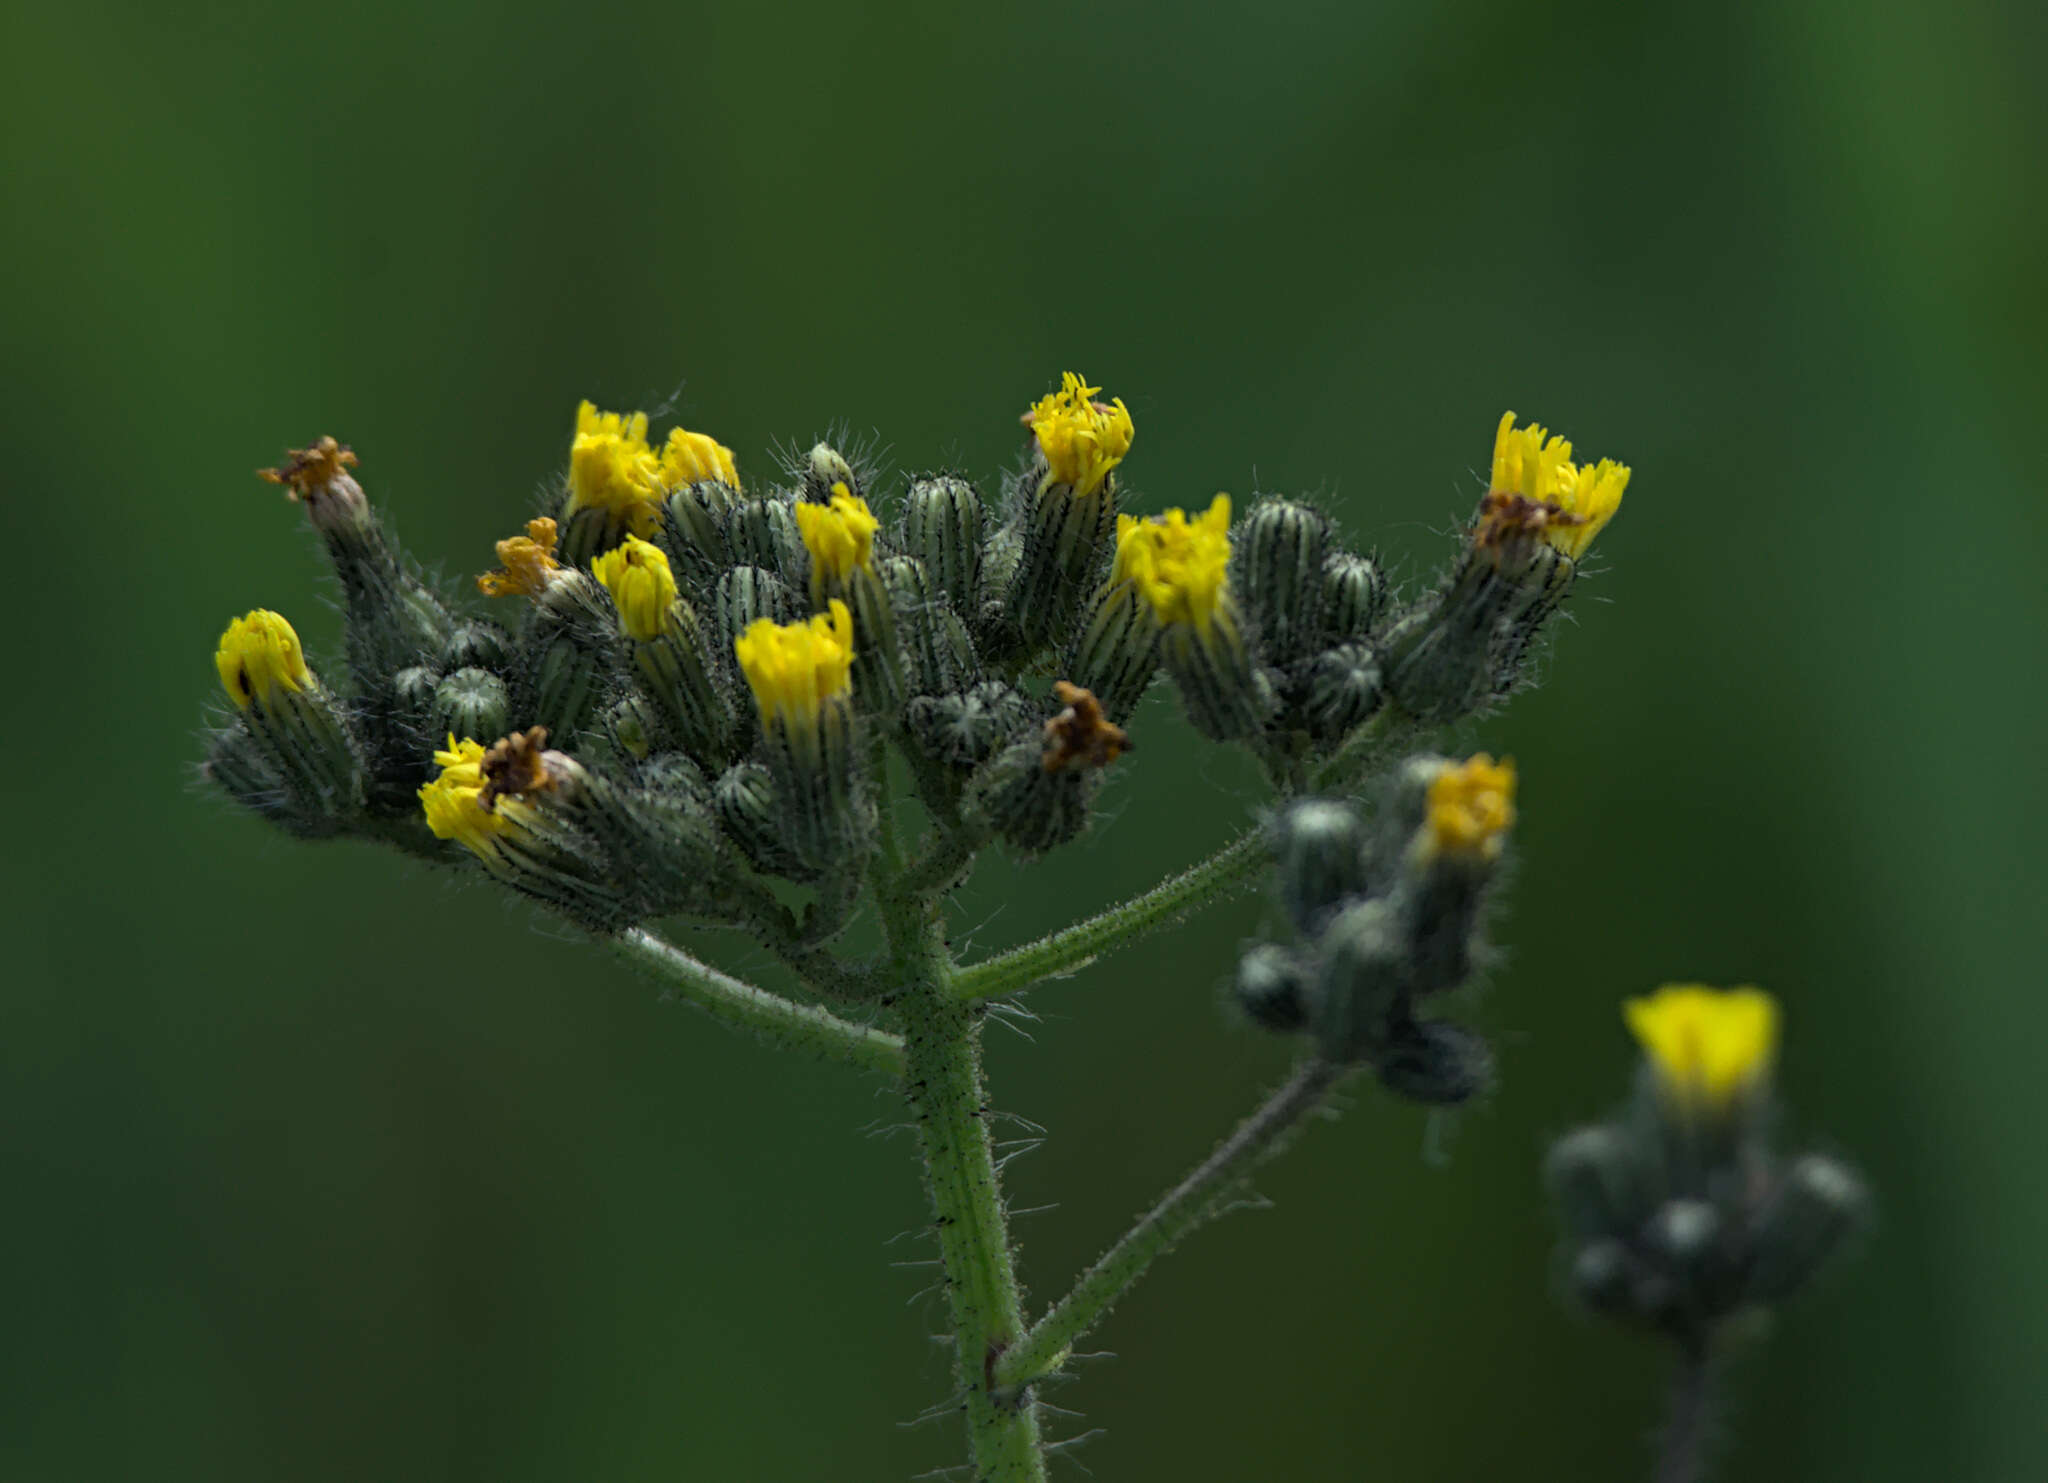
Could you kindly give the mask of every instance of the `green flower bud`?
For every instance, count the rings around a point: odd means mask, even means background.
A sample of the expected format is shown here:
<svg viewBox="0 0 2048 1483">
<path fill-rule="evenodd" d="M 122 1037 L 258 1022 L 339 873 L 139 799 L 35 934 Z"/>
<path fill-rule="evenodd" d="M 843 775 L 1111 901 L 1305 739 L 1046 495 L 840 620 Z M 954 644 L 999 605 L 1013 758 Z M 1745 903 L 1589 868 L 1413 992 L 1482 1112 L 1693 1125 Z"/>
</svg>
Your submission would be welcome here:
<svg viewBox="0 0 2048 1483">
<path fill-rule="evenodd" d="M 724 533 L 738 495 L 730 486 L 718 481 L 703 481 L 675 490 L 665 500 L 660 542 L 675 564 L 675 570 L 702 590 L 715 581 L 716 575 L 734 562 Z"/>
<path fill-rule="evenodd" d="M 201 770 L 204 779 L 217 786 L 238 804 L 298 834 L 315 837 L 332 832 L 332 820 L 316 815 L 302 819 L 292 806 L 282 775 L 271 763 L 262 744 L 248 727 L 236 723 L 210 735 L 207 756 Z"/>
<path fill-rule="evenodd" d="M 1712 1204 L 1700 1199 L 1680 1198 L 1666 1201 L 1653 1212 L 1643 1232 L 1648 1247 L 1668 1270 L 1681 1279 L 1681 1284 L 1689 1289 L 1696 1286 L 1710 1265 L 1724 1228 L 1721 1216 Z"/>
<path fill-rule="evenodd" d="M 1493 1057 L 1485 1041 L 1474 1032 L 1445 1020 L 1400 1020 L 1375 1061 L 1375 1071 L 1386 1089 L 1408 1100 L 1434 1105 L 1455 1105 L 1491 1088 L 1493 1081 Z"/>
<path fill-rule="evenodd" d="M 1140 597 L 1133 582 L 1113 581 L 1099 594 L 1081 634 L 1061 669 L 1073 682 L 1097 695 L 1106 715 L 1120 723 L 1131 716 L 1157 672 L 1162 627 L 1152 607 Z"/>
<path fill-rule="evenodd" d="M 813 446 L 805 458 L 801 473 L 803 500 L 819 504 L 829 504 L 835 494 L 865 501 L 865 483 L 847 458 L 828 443 L 821 441 Z"/>
<path fill-rule="evenodd" d="M 902 549 L 922 563 L 938 593 L 948 600 L 956 613 L 972 616 L 980 613 L 983 551 L 987 536 L 988 515 L 979 492 L 970 481 L 946 474 L 914 479 L 904 500 L 901 535 Z"/>
<path fill-rule="evenodd" d="M 624 761 L 635 762 L 645 761 L 668 740 L 664 718 L 648 699 L 636 690 L 632 690 L 611 705 L 604 714 L 603 729 L 615 755 Z"/>
<path fill-rule="evenodd" d="M 1308 656 L 1319 640 L 1324 606 L 1325 562 L 1334 536 L 1329 521 L 1312 507 L 1293 501 L 1273 498 L 1254 505 L 1233 543 L 1232 562 L 1233 584 L 1252 619 L 1265 650 L 1275 663 L 1288 666 Z"/>
<path fill-rule="evenodd" d="M 574 738 L 596 716 L 618 683 L 617 666 L 620 637 L 615 611 L 604 589 L 586 572 L 564 567 L 552 571 L 534 602 L 522 644 L 521 669 L 515 689 L 518 711 L 560 738 Z"/>
<path fill-rule="evenodd" d="M 1334 745 L 1377 712 L 1385 698 L 1380 667 L 1371 649 L 1363 643 L 1348 643 L 1327 650 L 1312 662 L 1308 674 L 1303 710 L 1312 737 L 1327 746 Z"/>
<path fill-rule="evenodd" d="M 1623 1242 L 1615 1238 L 1591 1241 L 1575 1253 L 1570 1270 L 1570 1285 L 1575 1296 L 1592 1312 L 1613 1315 L 1625 1314 L 1631 1310 L 1635 1300 L 1638 1265 Z"/>
<path fill-rule="evenodd" d="M 411 751 L 431 750 L 432 745 L 447 734 L 446 729 L 437 729 L 436 701 L 442 675 L 438 670 L 425 666 L 412 666 L 400 671 L 392 678 L 390 693 L 392 709 L 390 731 L 411 741 Z M 423 770 L 418 781 L 425 780 Z"/>
<path fill-rule="evenodd" d="M 1234 986 L 1235 999 L 1252 1023 L 1275 1033 L 1297 1033 L 1308 1028 L 1310 1018 L 1307 975 L 1296 956 L 1278 944 L 1255 945 L 1240 960 Z"/>
<path fill-rule="evenodd" d="M 1352 904 L 1332 918 L 1315 945 L 1315 1032 L 1322 1055 L 1336 1062 L 1376 1061 L 1385 1049 L 1404 1002 L 1406 975 L 1406 935 L 1396 909 L 1387 900 L 1373 899 Z"/>
<path fill-rule="evenodd" d="M 808 869 L 784 841 L 773 781 L 767 767 L 755 762 L 740 762 L 721 775 L 713 790 L 713 810 L 724 835 L 736 845 L 755 868 L 767 874 L 798 880 L 812 879 L 816 873 Z"/>
<path fill-rule="evenodd" d="M 898 618 L 898 630 L 906 667 L 906 686 L 920 696 L 942 695 L 967 688 L 980 678 L 981 666 L 969 630 L 947 599 L 933 590 L 924 563 L 912 557 L 894 557 L 878 563 L 878 569 Z"/>
<path fill-rule="evenodd" d="M 1327 557 L 1322 574 L 1322 630 L 1325 643 L 1341 644 L 1363 641 L 1369 637 L 1384 607 L 1387 594 L 1387 582 L 1377 563 L 1369 557 L 1345 551 L 1334 551 Z"/>
<path fill-rule="evenodd" d="M 721 652 L 731 654 L 734 644 L 757 622 L 786 623 L 797 618 L 801 606 L 793 590 L 768 570 L 752 566 L 739 566 L 725 573 L 718 580 L 713 603 Z"/>
<path fill-rule="evenodd" d="M 1647 1207 L 1644 1172 L 1636 1149 L 1622 1133 L 1604 1124 L 1577 1129 L 1554 1143 L 1545 1161 L 1545 1178 L 1567 1232 L 1577 1239 L 1628 1235 L 1640 1224 Z"/>
<path fill-rule="evenodd" d="M 497 675 L 478 668 L 464 668 L 449 674 L 437 687 L 433 709 L 431 734 L 445 736 L 497 736 L 505 731 L 509 723 L 510 698 L 506 685 Z"/>
<path fill-rule="evenodd" d="M 956 694 L 918 697 L 909 704 L 908 719 L 911 735 L 931 758 L 956 768 L 972 767 L 985 761 L 1030 722 L 1031 704 L 1023 695 L 1001 682 L 987 681 Z"/>
<path fill-rule="evenodd" d="M 733 564 L 754 566 L 775 573 L 789 581 L 796 581 L 806 569 L 808 563 L 795 512 L 798 507 L 782 496 L 738 500 L 727 514 L 724 533 Z"/>
<path fill-rule="evenodd" d="M 1795 1292 L 1845 1244 L 1845 1239 L 1863 1223 L 1870 1203 L 1862 1182 L 1840 1162 L 1816 1154 L 1798 1158 L 1784 1175 L 1752 1233 L 1753 1255 L 1744 1296 L 1760 1304 L 1778 1304 Z"/>
<path fill-rule="evenodd" d="M 1354 808 L 1334 800 L 1312 798 L 1288 804 L 1277 813 L 1270 826 L 1279 897 L 1299 933 L 1313 937 L 1332 914 L 1366 893 L 1368 881 L 1364 853 L 1364 828 Z"/>
<path fill-rule="evenodd" d="M 515 651 L 510 635 L 498 624 L 486 621 L 470 621 L 458 625 L 453 631 L 441 654 L 440 669 L 450 672 L 466 668 L 475 668 L 503 674 L 513 667 Z"/>
<path fill-rule="evenodd" d="M 1026 858 L 1041 855 L 1076 838 L 1088 825 L 1091 801 L 1101 782 L 1100 770 L 1085 768 L 1046 771 L 1046 747 L 1036 739 L 1017 742 L 1005 748 L 979 770 L 969 785 L 966 806 L 969 816 L 986 824 L 1015 851 Z"/>
</svg>

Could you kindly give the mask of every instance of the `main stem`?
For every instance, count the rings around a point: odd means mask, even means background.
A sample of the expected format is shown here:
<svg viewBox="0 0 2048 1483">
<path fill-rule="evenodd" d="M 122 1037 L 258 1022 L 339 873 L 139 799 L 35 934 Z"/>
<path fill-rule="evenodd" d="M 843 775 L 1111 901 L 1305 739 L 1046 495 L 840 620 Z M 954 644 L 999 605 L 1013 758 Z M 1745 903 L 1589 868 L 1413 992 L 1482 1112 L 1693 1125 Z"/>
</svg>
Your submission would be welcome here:
<svg viewBox="0 0 2048 1483">
<path fill-rule="evenodd" d="M 1706 1455 L 1712 1407 L 1713 1379 L 1712 1359 L 1706 1339 L 1695 1336 L 1682 1341 L 1678 1365 L 1672 1379 L 1665 1427 L 1660 1439 L 1659 1456 L 1654 1477 L 1656 1483 L 1700 1483 L 1706 1472 Z"/>
<path fill-rule="evenodd" d="M 948 996 L 952 959 L 944 941 L 941 911 L 936 899 L 884 874 L 878 882 L 883 921 L 903 989 L 896 1002 L 904 1028 L 906 1090 L 918 1131 L 953 1329 L 956 1376 L 966 1417 L 976 1478 L 982 1483 L 1041 1483 L 1046 1478 L 1036 1403 L 1029 1397 L 997 1398 L 993 1377 L 997 1359 L 1024 1333 L 1023 1317 L 988 1124 L 989 1111 L 979 1052 L 983 1008 Z"/>
</svg>

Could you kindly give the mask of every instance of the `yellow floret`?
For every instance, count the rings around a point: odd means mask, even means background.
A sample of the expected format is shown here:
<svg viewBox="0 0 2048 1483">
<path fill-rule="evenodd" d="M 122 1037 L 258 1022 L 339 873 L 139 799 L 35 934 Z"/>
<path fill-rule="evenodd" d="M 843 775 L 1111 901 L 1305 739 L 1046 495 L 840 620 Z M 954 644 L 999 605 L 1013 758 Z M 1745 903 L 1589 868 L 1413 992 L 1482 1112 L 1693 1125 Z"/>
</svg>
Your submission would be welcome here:
<svg viewBox="0 0 2048 1483">
<path fill-rule="evenodd" d="M 1189 624 L 1204 634 L 1210 630 L 1227 595 L 1231 504 L 1228 495 L 1218 493 L 1208 510 L 1192 519 L 1178 507 L 1150 520 L 1120 515 L 1113 582 L 1130 581 L 1163 624 Z"/>
<path fill-rule="evenodd" d="M 676 428 L 671 430 L 658 459 L 659 478 L 662 489 L 673 490 L 695 483 L 716 480 L 738 491 L 740 486 L 732 451 L 708 435 Z"/>
<path fill-rule="evenodd" d="M 622 628 L 630 638 L 644 642 L 653 640 L 661 631 L 666 616 L 678 593 L 666 552 L 651 543 L 629 536 L 621 545 L 597 557 L 592 564 L 593 575 L 609 589 L 620 616 Z"/>
<path fill-rule="evenodd" d="M 1571 461 L 1572 443 L 1535 424 L 1517 429 L 1513 411 L 1504 414 L 1497 429 L 1490 493 L 1515 495 L 1556 508 L 1560 516 L 1542 524 L 1542 538 L 1567 557 L 1578 559 L 1618 510 L 1630 478 L 1630 469 L 1607 459 L 1596 465 L 1576 465 Z"/>
<path fill-rule="evenodd" d="M 864 500 L 848 493 L 844 483 L 834 484 L 829 504 L 806 501 L 797 503 L 794 512 L 799 531 L 811 558 L 814 593 L 820 581 L 843 582 L 856 570 L 872 566 L 873 538 L 880 525 Z"/>
<path fill-rule="evenodd" d="M 501 568 L 477 577 L 478 588 L 484 595 L 492 597 L 514 595 L 539 596 L 547 587 L 551 574 L 560 568 L 552 553 L 557 543 L 557 521 L 543 517 L 528 521 L 525 534 L 496 542 L 495 548 Z"/>
<path fill-rule="evenodd" d="M 814 726 L 825 705 L 850 693 L 853 656 L 853 623 L 846 603 L 833 599 L 827 612 L 795 624 L 779 625 L 767 619 L 757 619 L 735 641 L 736 656 L 755 697 L 764 726 Z"/>
<path fill-rule="evenodd" d="M 1481 752 L 1460 765 L 1449 766 L 1429 784 L 1423 848 L 1428 856 L 1449 855 L 1490 862 L 1500 856 L 1505 833 L 1513 825 L 1516 772 L 1512 758 L 1496 763 L 1490 755 Z"/>
<path fill-rule="evenodd" d="M 620 518 L 635 535 L 645 536 L 655 527 L 662 488 L 662 467 L 647 443 L 647 415 L 600 412 L 592 402 L 580 403 L 570 457 L 568 509 L 601 508 Z"/>
<path fill-rule="evenodd" d="M 509 827 L 506 816 L 485 807 L 481 799 L 485 784 L 482 766 L 486 748 L 471 738 L 458 741 L 450 735 L 446 749 L 436 751 L 434 759 L 441 769 L 437 777 L 419 788 L 418 793 L 426 823 L 436 838 L 455 840 L 486 861 L 493 859 L 499 850 L 498 839 Z"/>
<path fill-rule="evenodd" d="M 1060 390 L 1043 397 L 1025 415 L 1056 482 L 1070 486 L 1076 497 L 1092 494 L 1128 452 L 1134 437 L 1134 424 L 1121 398 L 1106 406 L 1093 400 L 1101 388 L 1086 385 L 1081 375 L 1066 372 Z"/>
<path fill-rule="evenodd" d="M 1774 1064 L 1780 1016 L 1774 997 L 1752 986 L 1722 990 L 1700 985 L 1667 985 L 1648 997 L 1629 1000 L 1624 1007 L 1627 1025 L 1644 1049 L 1664 1094 L 1684 1111 L 1720 1113 L 1766 1084 Z"/>
<path fill-rule="evenodd" d="M 239 709 L 248 710 L 253 703 L 268 706 L 280 690 L 295 692 L 304 688 L 311 678 L 298 637 L 289 622 L 274 611 L 258 609 L 230 622 L 220 640 L 215 658 L 222 685 Z"/>
</svg>

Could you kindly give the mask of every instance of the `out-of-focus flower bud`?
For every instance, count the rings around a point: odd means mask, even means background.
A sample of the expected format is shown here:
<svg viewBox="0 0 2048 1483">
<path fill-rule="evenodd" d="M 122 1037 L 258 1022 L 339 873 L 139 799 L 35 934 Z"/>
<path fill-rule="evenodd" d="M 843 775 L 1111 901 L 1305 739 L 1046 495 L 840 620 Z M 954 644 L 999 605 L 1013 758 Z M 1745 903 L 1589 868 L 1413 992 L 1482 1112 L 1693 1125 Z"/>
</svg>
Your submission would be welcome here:
<svg viewBox="0 0 2048 1483">
<path fill-rule="evenodd" d="M 1277 1033 L 1297 1033 L 1306 1029 L 1310 1021 L 1307 974 L 1295 954 L 1274 943 L 1253 946 L 1240 960 L 1234 985 L 1234 997 L 1248 1018 L 1259 1027 Z"/>
<path fill-rule="evenodd" d="M 1353 806 L 1333 799 L 1310 798 L 1286 804 L 1275 816 L 1270 827 L 1277 877 L 1277 894 L 1299 933 L 1314 936 L 1331 915 L 1365 893 L 1368 879 L 1364 853 L 1364 829 Z"/>
</svg>

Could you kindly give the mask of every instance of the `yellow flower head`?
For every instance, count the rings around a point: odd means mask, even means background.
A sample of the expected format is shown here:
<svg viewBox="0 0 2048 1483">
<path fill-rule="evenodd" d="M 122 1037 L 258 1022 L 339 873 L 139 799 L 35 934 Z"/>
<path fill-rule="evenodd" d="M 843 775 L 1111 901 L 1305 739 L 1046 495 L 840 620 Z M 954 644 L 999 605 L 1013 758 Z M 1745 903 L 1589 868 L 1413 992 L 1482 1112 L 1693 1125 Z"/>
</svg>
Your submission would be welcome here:
<svg viewBox="0 0 2048 1483">
<path fill-rule="evenodd" d="M 756 699 L 764 725 L 812 726 L 827 703 L 850 692 L 853 655 L 853 623 L 846 603 L 833 598 L 827 612 L 795 624 L 779 625 L 767 619 L 757 619 L 735 641 L 736 656 Z"/>
<path fill-rule="evenodd" d="M 592 574 L 610 590 L 627 636 L 640 642 L 652 641 L 662 631 L 664 619 L 677 595 L 677 588 L 666 553 L 654 544 L 629 536 L 621 545 L 595 558 L 592 564 Z"/>
<path fill-rule="evenodd" d="M 440 774 L 417 790 L 426 823 L 436 838 L 455 840 L 488 862 L 497 856 L 499 837 L 507 831 L 511 821 L 502 813 L 485 805 L 483 799 L 486 783 L 483 767 L 486 749 L 473 739 L 456 740 L 451 734 L 446 749 L 436 751 L 434 759 L 441 769 Z"/>
<path fill-rule="evenodd" d="M 1512 758 L 1496 763 L 1490 755 L 1481 752 L 1460 765 L 1448 766 L 1430 783 L 1422 845 L 1425 856 L 1449 855 L 1488 863 L 1499 858 L 1504 834 L 1513 825 L 1516 772 Z"/>
<path fill-rule="evenodd" d="M 1629 481 L 1630 469 L 1607 459 L 1594 466 L 1571 463 L 1572 444 L 1561 437 L 1552 437 L 1538 424 L 1517 429 L 1513 411 L 1504 414 L 1497 431 L 1488 501 L 1490 519 L 1504 519 L 1503 512 L 1516 509 L 1515 497 L 1527 502 L 1516 517 L 1504 522 L 1513 528 L 1538 530 L 1545 542 L 1576 561 L 1617 511 Z"/>
<path fill-rule="evenodd" d="M 795 505 L 795 520 L 812 561 L 814 592 L 820 579 L 841 583 L 856 569 L 869 569 L 872 564 L 873 537 L 880 524 L 863 499 L 851 495 L 844 483 L 835 483 L 828 505 L 805 500 Z"/>
<path fill-rule="evenodd" d="M 671 430 L 658 459 L 660 485 L 665 490 L 672 490 L 700 482 L 716 480 L 736 490 L 740 488 L 733 453 L 709 435 L 676 428 Z"/>
<path fill-rule="evenodd" d="M 287 620 L 273 611 L 258 609 L 232 621 L 222 635 L 215 658 L 222 685 L 239 709 L 246 710 L 253 704 L 269 705 L 279 690 L 297 692 L 311 682 L 299 638 Z"/>
<path fill-rule="evenodd" d="M 484 595 L 493 597 L 515 595 L 538 596 L 545 591 L 553 573 L 560 569 L 553 555 L 557 540 L 557 521 L 543 517 L 528 521 L 525 535 L 507 538 L 496 543 L 495 548 L 501 568 L 477 577 L 478 588 Z"/>
<path fill-rule="evenodd" d="M 1643 1047 L 1665 1096 L 1686 1113 L 1722 1113 L 1764 1084 L 1771 1074 L 1778 1036 L 1779 1010 L 1773 996 L 1751 986 L 1722 990 L 1699 985 L 1666 985 L 1648 997 L 1628 1000 L 1623 1008 L 1628 1027 Z"/>
<path fill-rule="evenodd" d="M 620 518 L 635 535 L 646 536 L 656 523 L 661 492 L 661 465 L 647 443 L 647 415 L 600 412 L 590 401 L 579 405 L 570 458 L 570 511 L 595 506 Z"/>
<path fill-rule="evenodd" d="M 1061 389 L 1042 398 L 1025 414 L 1056 482 L 1068 485 L 1076 496 L 1091 495 L 1128 452 L 1134 437 L 1133 421 L 1121 398 L 1106 406 L 1093 400 L 1101 388 L 1086 385 L 1082 377 L 1067 371 Z"/>
<path fill-rule="evenodd" d="M 1227 569 L 1231 548 L 1228 534 L 1232 506 L 1227 494 L 1217 494 L 1207 511 L 1191 519 L 1178 507 L 1148 520 L 1120 514 L 1113 582 L 1130 581 L 1163 624 L 1191 624 L 1206 634 L 1227 594 Z"/>
</svg>

